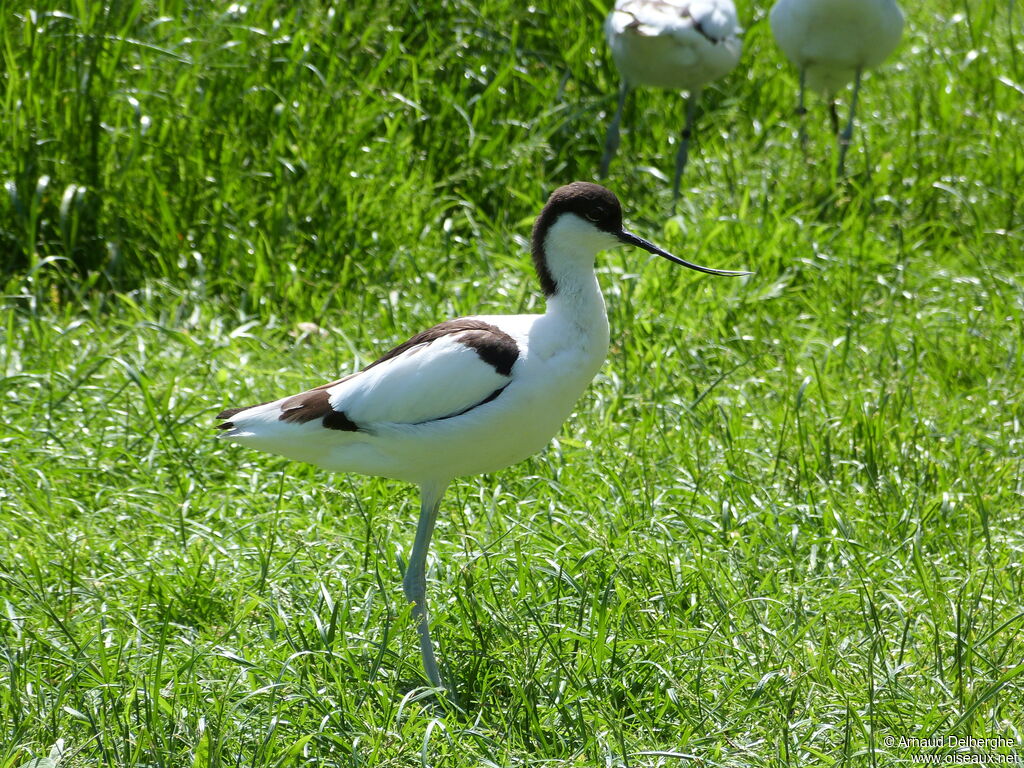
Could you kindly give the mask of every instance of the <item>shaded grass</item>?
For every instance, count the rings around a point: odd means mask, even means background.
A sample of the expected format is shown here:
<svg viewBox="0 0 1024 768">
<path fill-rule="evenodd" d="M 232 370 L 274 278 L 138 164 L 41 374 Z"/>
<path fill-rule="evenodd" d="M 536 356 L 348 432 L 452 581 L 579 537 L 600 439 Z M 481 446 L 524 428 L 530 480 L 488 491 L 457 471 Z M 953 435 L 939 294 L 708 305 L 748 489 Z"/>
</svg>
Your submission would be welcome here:
<svg viewBox="0 0 1024 768">
<path fill-rule="evenodd" d="M 3 92 L 10 125 L 0 138 L 7 195 L 0 203 L 0 236 L 7 283 L 0 350 L 0 598 L 0 766 L 19 766 L 64 740 L 63 765 L 676 764 L 692 754 L 708 765 L 895 765 L 915 750 L 886 746 L 885 736 L 1021 736 L 1021 714 L 1021 233 L 1020 48 L 1011 3 L 932 3 L 909 10 L 907 40 L 889 65 L 868 77 L 849 181 L 835 185 L 823 106 L 812 111 L 809 156 L 800 155 L 793 122 L 794 78 L 772 47 L 762 4 L 743 5 L 746 50 L 741 68 L 711 95 L 680 216 L 668 218 L 665 180 L 682 111 L 673 94 L 638 93 L 611 180 L 635 230 L 707 265 L 758 270 L 746 281 L 711 281 L 631 253 L 605 255 L 599 265 L 614 335 L 610 360 L 551 449 L 502 474 L 460 481 L 444 501 L 429 583 L 441 655 L 470 705 L 468 716 L 445 714 L 422 693 L 417 648 L 396 562 L 411 547 L 416 499 L 400 484 L 324 473 L 210 441 L 211 416 L 226 402 L 260 400 L 351 371 L 412 330 L 456 314 L 539 310 L 523 251 L 531 219 L 549 189 L 595 170 L 615 81 L 599 42 L 602 7 L 579 3 L 565 16 L 494 3 L 386 4 L 367 9 L 129 3 L 36 11 L 5 27 Z"/>
</svg>

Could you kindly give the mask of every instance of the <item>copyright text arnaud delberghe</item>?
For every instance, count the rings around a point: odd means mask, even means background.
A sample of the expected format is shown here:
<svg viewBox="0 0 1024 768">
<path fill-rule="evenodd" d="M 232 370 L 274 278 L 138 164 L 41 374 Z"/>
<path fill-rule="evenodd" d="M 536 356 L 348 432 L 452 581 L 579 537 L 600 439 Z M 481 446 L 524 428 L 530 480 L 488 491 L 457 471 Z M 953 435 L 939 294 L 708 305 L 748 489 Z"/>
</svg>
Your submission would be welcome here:
<svg viewBox="0 0 1024 768">
<path fill-rule="evenodd" d="M 888 735 L 882 741 L 887 748 L 899 748 L 920 751 L 913 755 L 915 763 L 932 764 L 1024 764 L 1024 759 L 1018 754 L 1007 754 L 996 750 L 1011 750 L 1019 746 L 1015 738 L 1001 737 L 982 738 L 969 736 L 937 735 L 926 738 Z M 959 750 L 954 752 L 942 752 L 942 750 Z"/>
</svg>

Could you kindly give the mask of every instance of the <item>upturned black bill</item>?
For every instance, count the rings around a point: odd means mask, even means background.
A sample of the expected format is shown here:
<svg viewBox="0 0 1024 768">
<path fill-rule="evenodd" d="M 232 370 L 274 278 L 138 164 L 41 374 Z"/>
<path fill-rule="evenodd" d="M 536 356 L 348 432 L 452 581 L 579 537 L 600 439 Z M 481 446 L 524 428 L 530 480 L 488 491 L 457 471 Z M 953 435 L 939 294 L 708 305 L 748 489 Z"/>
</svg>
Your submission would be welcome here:
<svg viewBox="0 0 1024 768">
<path fill-rule="evenodd" d="M 622 243 L 639 247 L 649 252 L 660 256 L 670 261 L 697 271 L 713 275 L 724 276 L 742 276 L 754 274 L 748 271 L 739 271 L 723 270 L 706 267 L 692 263 L 667 252 L 656 245 L 626 230 L 621 230 L 617 236 Z"/>
</svg>

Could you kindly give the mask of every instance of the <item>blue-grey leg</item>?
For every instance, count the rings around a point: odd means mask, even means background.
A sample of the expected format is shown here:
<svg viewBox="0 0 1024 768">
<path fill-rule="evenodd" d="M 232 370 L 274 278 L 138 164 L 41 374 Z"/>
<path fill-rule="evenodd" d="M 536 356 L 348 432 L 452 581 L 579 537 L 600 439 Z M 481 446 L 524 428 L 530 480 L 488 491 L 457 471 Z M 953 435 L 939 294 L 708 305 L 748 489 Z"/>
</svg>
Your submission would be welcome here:
<svg viewBox="0 0 1024 768">
<path fill-rule="evenodd" d="M 844 172 L 844 167 L 845 157 L 852 138 L 854 121 L 861 81 L 862 70 L 859 67 L 856 72 L 848 122 L 839 137 L 839 154 L 837 168 L 837 176 L 841 177 Z"/>
<path fill-rule="evenodd" d="M 437 517 L 439 506 L 447 484 L 437 486 L 421 486 L 421 510 L 413 548 L 403 580 L 403 587 L 406 598 L 413 606 L 413 615 L 416 620 L 424 669 L 428 679 L 435 687 L 446 688 L 439 672 L 429 629 L 429 617 L 426 598 L 426 580 L 425 573 L 427 553 Z M 450 688 L 448 697 L 454 701 Z"/>
<path fill-rule="evenodd" d="M 615 113 L 609 125 L 606 137 L 604 151 L 599 171 L 599 178 L 604 179 L 607 175 L 611 161 L 617 151 L 620 141 L 620 125 L 626 101 L 630 88 L 624 79 L 620 85 L 617 108 Z"/>
<path fill-rule="evenodd" d="M 701 96 L 701 89 L 691 92 L 686 105 L 686 121 L 681 136 L 680 146 L 676 159 L 673 187 L 673 210 L 679 195 L 680 182 L 683 171 L 687 164 L 690 140 L 694 130 L 696 118 Z"/>
<path fill-rule="evenodd" d="M 829 102 L 829 114 L 832 130 L 832 135 L 838 137 L 839 135 L 839 119 L 836 102 L 835 98 L 831 98 Z"/>
<path fill-rule="evenodd" d="M 806 75 L 806 67 L 800 69 L 799 80 L 799 88 L 798 105 L 796 111 L 799 121 L 798 137 L 802 149 L 806 149 L 806 142 L 807 138 L 806 129 L 806 115 L 807 111 L 805 105 Z"/>
</svg>

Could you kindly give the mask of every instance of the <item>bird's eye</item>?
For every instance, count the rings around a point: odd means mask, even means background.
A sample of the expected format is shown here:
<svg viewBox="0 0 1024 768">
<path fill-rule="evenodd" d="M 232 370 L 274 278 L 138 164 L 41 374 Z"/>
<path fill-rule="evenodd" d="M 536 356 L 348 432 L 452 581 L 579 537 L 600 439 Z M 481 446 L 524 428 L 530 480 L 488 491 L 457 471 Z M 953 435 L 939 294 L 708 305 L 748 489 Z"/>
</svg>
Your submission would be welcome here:
<svg viewBox="0 0 1024 768">
<path fill-rule="evenodd" d="M 595 223 L 601 220 L 603 211 L 593 211 L 585 213 L 585 218 L 590 221 Z"/>
</svg>

